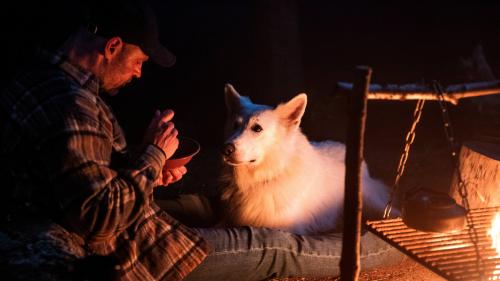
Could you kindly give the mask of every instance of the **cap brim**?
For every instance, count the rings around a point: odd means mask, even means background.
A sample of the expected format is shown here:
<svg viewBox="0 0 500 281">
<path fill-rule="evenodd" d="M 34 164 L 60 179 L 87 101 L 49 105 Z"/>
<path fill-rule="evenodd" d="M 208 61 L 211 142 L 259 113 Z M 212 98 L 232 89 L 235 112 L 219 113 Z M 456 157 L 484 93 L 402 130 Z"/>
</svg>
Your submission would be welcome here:
<svg viewBox="0 0 500 281">
<path fill-rule="evenodd" d="M 144 51 L 150 58 L 153 62 L 163 67 L 170 67 L 174 65 L 176 61 L 176 56 L 163 46 L 158 43 L 153 46 L 146 47 Z"/>
</svg>

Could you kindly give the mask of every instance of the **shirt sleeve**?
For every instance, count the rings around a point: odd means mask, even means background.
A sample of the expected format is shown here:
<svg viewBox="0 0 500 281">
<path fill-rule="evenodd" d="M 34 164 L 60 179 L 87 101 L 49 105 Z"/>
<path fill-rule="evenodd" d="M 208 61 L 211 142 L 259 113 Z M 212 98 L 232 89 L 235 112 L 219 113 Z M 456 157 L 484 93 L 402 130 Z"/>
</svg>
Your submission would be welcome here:
<svg viewBox="0 0 500 281">
<path fill-rule="evenodd" d="M 52 188 L 63 222 L 90 241 L 102 241 L 115 236 L 136 221 L 143 214 L 144 208 L 149 203 L 153 189 L 153 185 L 161 170 L 165 160 L 164 151 L 153 145 L 149 145 L 134 159 L 123 168 L 111 167 L 111 156 L 113 152 L 113 130 L 111 122 L 107 120 L 98 107 L 90 101 L 85 99 L 77 99 L 71 106 L 62 107 L 59 117 L 53 118 L 56 122 L 50 129 L 49 137 L 41 142 L 38 146 L 41 164 L 49 177 L 49 184 Z"/>
</svg>

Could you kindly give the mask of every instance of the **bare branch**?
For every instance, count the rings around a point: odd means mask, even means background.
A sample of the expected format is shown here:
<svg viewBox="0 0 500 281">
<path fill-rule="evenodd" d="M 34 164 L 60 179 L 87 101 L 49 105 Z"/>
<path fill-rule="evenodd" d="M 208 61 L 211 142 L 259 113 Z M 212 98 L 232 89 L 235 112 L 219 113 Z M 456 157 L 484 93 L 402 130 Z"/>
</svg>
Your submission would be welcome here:
<svg viewBox="0 0 500 281">
<path fill-rule="evenodd" d="M 431 86 L 432 85 L 414 84 L 404 84 L 400 85 L 394 84 L 381 85 L 375 84 L 371 84 L 369 90 L 368 99 L 379 100 L 398 100 L 402 101 L 423 99 L 428 100 L 438 100 L 437 94 Z M 478 82 L 461 84 L 449 85 L 444 91 L 444 100 L 457 106 L 459 99 L 497 94 L 500 94 L 500 80 L 496 80 L 494 81 Z M 352 83 L 341 82 L 337 82 L 337 88 L 334 92 L 335 94 L 350 93 L 353 87 Z"/>
</svg>

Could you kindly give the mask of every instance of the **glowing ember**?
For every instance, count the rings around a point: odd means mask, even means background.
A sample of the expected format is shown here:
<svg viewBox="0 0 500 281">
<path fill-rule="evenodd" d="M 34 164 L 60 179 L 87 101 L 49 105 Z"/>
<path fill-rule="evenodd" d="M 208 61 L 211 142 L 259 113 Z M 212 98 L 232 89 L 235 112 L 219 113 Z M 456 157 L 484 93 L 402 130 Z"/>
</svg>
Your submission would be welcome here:
<svg viewBox="0 0 500 281">
<path fill-rule="evenodd" d="M 497 255 L 500 255 L 500 213 L 497 212 L 495 216 L 492 221 L 492 226 L 490 230 L 488 231 L 488 235 L 490 235 L 492 239 L 492 247 L 494 247 L 496 249 Z"/>
<path fill-rule="evenodd" d="M 488 230 L 488 235 L 491 236 L 492 240 L 492 247 L 496 249 L 497 254 L 496 258 L 500 257 L 500 213 L 497 212 L 495 216 L 492 221 L 492 226 L 490 230 Z M 493 273 L 494 276 L 489 278 L 488 280 L 500 280 L 498 276 L 500 273 L 500 265 L 497 265 Z"/>
</svg>

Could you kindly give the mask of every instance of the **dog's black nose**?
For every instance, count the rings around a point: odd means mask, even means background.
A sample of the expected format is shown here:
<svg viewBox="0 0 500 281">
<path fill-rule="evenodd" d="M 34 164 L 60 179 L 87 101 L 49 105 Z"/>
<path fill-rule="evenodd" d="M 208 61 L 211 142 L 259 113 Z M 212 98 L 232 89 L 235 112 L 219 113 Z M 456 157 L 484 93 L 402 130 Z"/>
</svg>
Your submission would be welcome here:
<svg viewBox="0 0 500 281">
<path fill-rule="evenodd" d="M 235 147 L 233 143 L 226 143 L 223 147 L 222 152 L 225 156 L 230 156 L 233 152 L 234 154 L 235 148 Z"/>
</svg>

